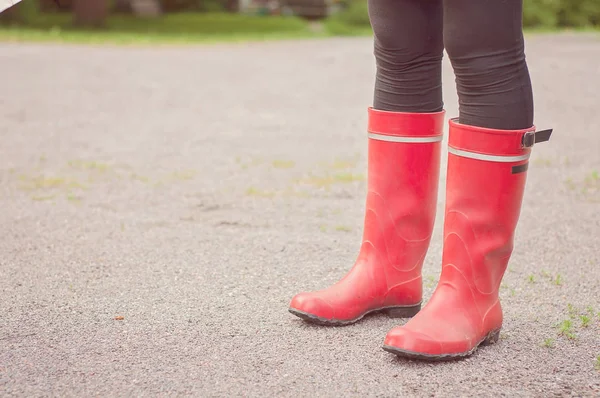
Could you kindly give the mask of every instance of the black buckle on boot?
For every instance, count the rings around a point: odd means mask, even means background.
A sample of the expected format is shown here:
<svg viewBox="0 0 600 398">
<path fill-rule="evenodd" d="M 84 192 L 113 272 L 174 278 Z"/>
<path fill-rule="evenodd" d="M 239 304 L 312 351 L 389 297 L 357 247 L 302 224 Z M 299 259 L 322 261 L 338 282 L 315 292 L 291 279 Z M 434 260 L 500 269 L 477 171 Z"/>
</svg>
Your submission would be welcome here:
<svg viewBox="0 0 600 398">
<path fill-rule="evenodd" d="M 527 132 L 523 135 L 522 140 L 522 148 L 531 148 L 537 143 L 549 141 L 550 138 L 553 131 L 553 129 L 546 129 L 546 130 L 531 132 Z"/>
</svg>

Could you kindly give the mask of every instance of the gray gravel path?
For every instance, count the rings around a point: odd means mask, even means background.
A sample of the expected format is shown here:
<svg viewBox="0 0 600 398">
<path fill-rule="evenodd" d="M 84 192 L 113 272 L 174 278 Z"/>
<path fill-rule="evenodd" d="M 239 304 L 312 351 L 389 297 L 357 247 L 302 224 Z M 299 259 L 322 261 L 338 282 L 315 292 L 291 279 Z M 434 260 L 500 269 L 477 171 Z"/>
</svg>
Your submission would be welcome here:
<svg viewBox="0 0 600 398">
<path fill-rule="evenodd" d="M 366 108 L 371 100 L 374 65 L 369 38 L 162 48 L 125 48 L 0 44 L 0 307 L 0 396 L 295 396 L 505 396 L 515 397 L 592 396 L 600 394 L 600 293 L 600 118 L 600 36 L 567 35 L 529 36 L 527 48 L 536 97 L 536 124 L 556 128 L 552 142 L 535 147 L 514 254 L 501 289 L 506 321 L 499 344 L 482 349 L 468 360 L 433 365 L 397 359 L 380 348 L 386 332 L 399 321 L 374 315 L 359 324 L 339 329 L 309 326 L 287 312 L 288 302 L 297 291 L 326 287 L 348 270 L 358 252 L 365 190 Z M 442 220 L 439 216 L 426 266 L 426 297 L 430 297 L 440 272 Z M 448 116 L 456 116 L 457 104 L 451 70 L 446 58 L 445 80 Z M 566 336 L 557 325 L 572 322 Z"/>
</svg>

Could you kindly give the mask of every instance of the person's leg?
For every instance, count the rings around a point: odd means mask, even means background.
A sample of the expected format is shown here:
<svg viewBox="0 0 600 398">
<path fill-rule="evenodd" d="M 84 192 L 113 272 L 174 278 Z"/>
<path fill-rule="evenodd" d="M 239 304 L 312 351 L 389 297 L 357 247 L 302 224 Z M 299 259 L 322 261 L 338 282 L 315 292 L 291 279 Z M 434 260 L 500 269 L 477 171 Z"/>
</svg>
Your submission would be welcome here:
<svg viewBox="0 0 600 398">
<path fill-rule="evenodd" d="M 384 349 L 400 356 L 424 359 L 446 359 L 470 355 L 479 345 L 497 342 L 504 315 L 499 300 L 499 288 L 513 249 L 514 232 L 518 222 L 525 188 L 528 161 L 533 143 L 549 140 L 549 132 L 536 132 L 532 124 L 533 112 L 531 88 L 523 53 L 523 40 L 521 30 L 521 0 L 445 0 L 445 43 L 455 71 L 460 101 L 460 117 L 450 121 L 442 270 L 437 288 L 425 307 L 404 326 L 392 329 L 385 338 Z"/>
<path fill-rule="evenodd" d="M 349 324 L 357 321 L 369 312 L 385 310 L 393 317 L 410 317 L 421 309 L 422 283 L 421 269 L 429 244 L 436 212 L 444 113 L 442 109 L 441 81 L 441 63 L 443 49 L 441 0 L 369 0 L 369 10 L 375 37 L 375 56 L 377 63 L 377 77 L 373 107 L 368 109 L 368 179 L 362 243 L 354 266 L 340 281 L 324 290 L 297 294 L 290 303 L 290 312 L 306 320 L 327 325 Z"/>
<path fill-rule="evenodd" d="M 443 109 L 442 88 L 443 27 L 442 0 L 368 0 L 369 15 L 374 34 L 374 51 L 377 68 L 373 107 L 378 110 L 402 112 L 439 112 Z"/>
<path fill-rule="evenodd" d="M 532 88 L 525 56 L 522 26 L 522 0 L 444 0 L 444 44 L 455 73 L 459 102 L 459 122 L 467 125 L 499 129 L 520 129 L 532 127 L 534 114 Z"/>
</svg>

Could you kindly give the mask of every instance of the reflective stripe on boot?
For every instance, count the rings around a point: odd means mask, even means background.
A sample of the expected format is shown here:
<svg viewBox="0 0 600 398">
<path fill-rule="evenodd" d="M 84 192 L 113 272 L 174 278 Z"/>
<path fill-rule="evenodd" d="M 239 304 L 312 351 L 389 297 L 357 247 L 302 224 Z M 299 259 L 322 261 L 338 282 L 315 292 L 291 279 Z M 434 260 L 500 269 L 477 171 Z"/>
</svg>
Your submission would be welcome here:
<svg viewBox="0 0 600 398">
<path fill-rule="evenodd" d="M 415 114 L 380 111 L 369 108 L 368 177 L 368 187 L 362 244 L 356 262 L 346 275 L 334 285 L 319 291 L 298 294 L 291 301 L 289 311 L 306 320 L 326 325 L 341 325 L 356 322 L 368 313 L 385 310 L 393 317 L 410 317 L 421 309 L 422 285 L 421 269 L 429 244 L 435 219 L 438 190 L 441 145 L 445 112 Z"/>
<path fill-rule="evenodd" d="M 502 326 L 503 316 L 498 293 L 499 287 L 513 249 L 513 238 L 520 214 L 526 179 L 528 161 L 533 143 L 549 140 L 551 130 L 535 133 L 535 127 L 526 130 L 510 131 L 486 129 L 458 124 L 456 120 L 451 120 L 450 125 L 444 232 L 443 265 L 439 283 L 431 298 L 422 311 L 404 325 L 390 330 L 385 339 L 383 349 L 404 357 L 436 360 L 467 356 L 474 352 L 481 343 L 496 343 Z"/>
</svg>

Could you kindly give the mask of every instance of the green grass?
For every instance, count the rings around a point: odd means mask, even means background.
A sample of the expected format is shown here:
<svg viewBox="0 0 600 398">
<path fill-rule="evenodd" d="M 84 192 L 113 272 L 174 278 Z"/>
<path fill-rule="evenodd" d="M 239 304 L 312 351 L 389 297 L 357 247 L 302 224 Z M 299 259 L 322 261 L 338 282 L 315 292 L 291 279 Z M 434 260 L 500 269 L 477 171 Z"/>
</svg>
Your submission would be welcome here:
<svg viewBox="0 0 600 398">
<path fill-rule="evenodd" d="M 272 160 L 272 165 L 274 168 L 281 169 L 289 169 L 294 167 L 295 166 L 295 162 L 290 160 L 274 160 L 273 162 Z"/>
<path fill-rule="evenodd" d="M 351 232 L 352 230 L 352 228 L 348 226 L 342 225 L 337 225 L 335 228 L 336 231 L 343 232 Z"/>
<path fill-rule="evenodd" d="M 543 346 L 547 348 L 554 348 L 554 339 L 550 338 L 546 338 L 543 343 Z"/>
<path fill-rule="evenodd" d="M 275 192 L 264 190 L 254 187 L 249 187 L 246 191 L 246 195 L 249 196 L 260 197 L 267 198 L 271 198 L 275 196 Z"/>
<path fill-rule="evenodd" d="M 167 14 L 158 18 L 138 18 L 126 15 L 113 15 L 108 18 L 106 29 L 81 29 L 73 26 L 71 14 L 33 14 L 28 16 L 24 23 L 0 26 L 0 41 L 42 41 L 99 44 L 171 44 L 184 43 L 260 40 L 267 40 L 310 37 L 316 37 L 324 35 L 311 30 L 307 21 L 292 17 L 268 17 L 221 13 L 195 13 Z"/>
<path fill-rule="evenodd" d="M 564 320 L 563 322 L 558 325 L 559 329 L 559 334 L 565 336 L 570 339 L 575 339 L 576 337 L 575 333 L 573 331 L 573 326 L 571 320 Z"/>
<path fill-rule="evenodd" d="M 430 275 L 426 277 L 424 282 L 424 286 L 428 288 L 432 288 L 436 286 L 437 282 L 436 278 L 433 276 Z"/>
<path fill-rule="evenodd" d="M 342 22 L 339 18 L 334 17 L 327 19 L 324 23 L 325 31 L 331 35 L 338 36 L 358 37 L 365 36 L 371 36 L 373 33 L 371 26 L 362 26 L 352 25 Z"/>
<path fill-rule="evenodd" d="M 556 278 L 554 280 L 554 284 L 559 286 L 562 285 L 562 278 L 560 274 L 557 274 Z"/>
<path fill-rule="evenodd" d="M 325 21 L 324 25 L 325 29 L 330 35 L 339 36 L 359 36 L 372 36 L 373 32 L 371 26 L 363 25 L 361 26 L 344 23 L 334 16 Z M 596 27 L 592 26 L 576 27 L 551 27 L 539 26 L 537 27 L 524 27 L 524 33 L 526 36 L 562 32 L 585 33 L 593 33 L 600 34 L 600 26 Z"/>
<path fill-rule="evenodd" d="M 580 315 L 580 319 L 582 324 L 582 327 L 588 327 L 591 319 L 590 318 L 589 316 L 584 315 Z"/>
<path fill-rule="evenodd" d="M 568 303 L 567 307 L 569 316 L 571 319 L 575 319 L 576 318 L 578 314 L 578 310 L 570 303 Z"/>
<path fill-rule="evenodd" d="M 310 23 L 300 18 L 279 16 L 261 16 L 225 13 L 170 13 L 157 18 L 139 18 L 128 15 L 111 15 L 108 19 L 105 29 L 82 29 L 73 27 L 71 13 L 46 13 L 42 14 L 32 11 L 25 13 L 22 24 L 0 25 L 0 41 L 60 42 L 65 43 L 136 45 L 183 44 L 231 42 L 238 42 L 343 36 L 365 37 L 373 34 L 364 10 L 365 5 L 360 3 L 354 15 L 337 14 L 323 21 L 323 29 L 311 29 Z M 536 28 L 525 31 L 529 33 L 554 32 L 558 29 Z M 570 29 L 571 31 L 600 31 L 596 28 Z"/>
</svg>

